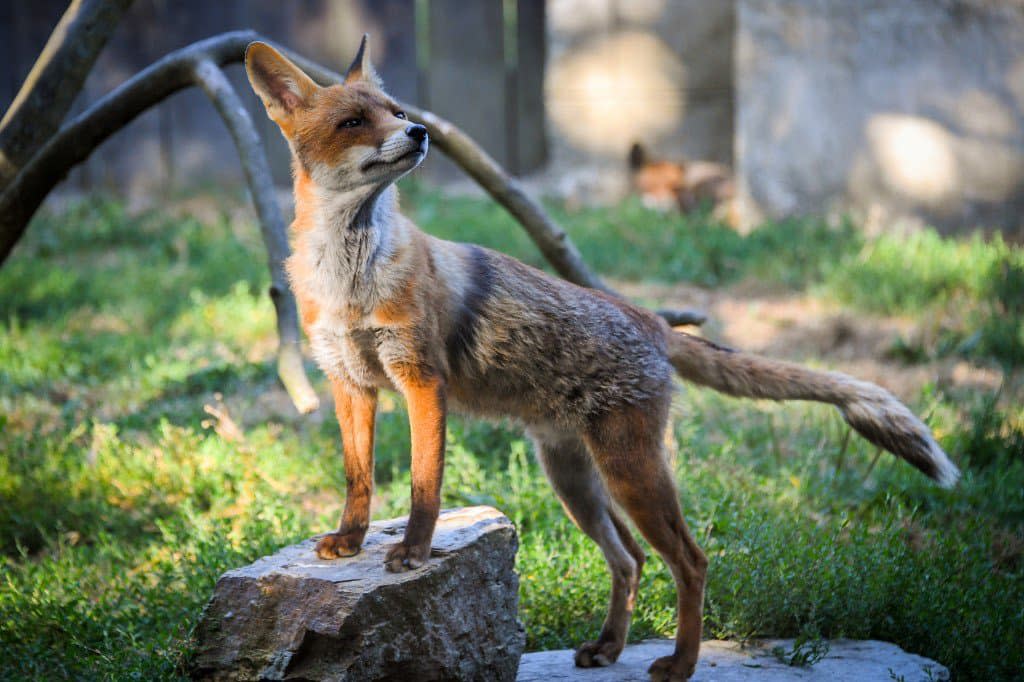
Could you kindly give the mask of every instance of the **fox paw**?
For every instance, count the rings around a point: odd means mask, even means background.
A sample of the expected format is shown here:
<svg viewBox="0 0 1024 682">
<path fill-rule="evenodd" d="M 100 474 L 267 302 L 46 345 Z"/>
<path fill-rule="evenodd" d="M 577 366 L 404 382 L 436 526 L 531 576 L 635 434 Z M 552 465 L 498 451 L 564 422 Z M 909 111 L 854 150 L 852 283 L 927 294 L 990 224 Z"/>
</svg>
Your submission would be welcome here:
<svg viewBox="0 0 1024 682">
<path fill-rule="evenodd" d="M 385 566 L 388 571 L 396 573 L 417 569 L 425 564 L 430 554 L 430 548 L 429 544 L 413 546 L 401 542 L 391 547 L 385 558 Z"/>
<path fill-rule="evenodd" d="M 328 560 L 356 555 L 360 550 L 364 533 L 350 532 L 346 533 L 334 532 L 326 535 L 317 542 L 315 549 L 317 556 L 321 559 Z"/>
<path fill-rule="evenodd" d="M 574 659 L 577 667 L 587 668 L 608 666 L 615 662 L 623 649 L 623 643 L 610 640 L 605 641 L 599 640 L 582 643 L 576 650 Z"/>
<path fill-rule="evenodd" d="M 684 661 L 681 657 L 671 656 L 665 656 L 655 660 L 648 670 L 651 682 L 684 682 L 692 676 L 696 667 L 696 661 L 690 662 Z"/>
</svg>

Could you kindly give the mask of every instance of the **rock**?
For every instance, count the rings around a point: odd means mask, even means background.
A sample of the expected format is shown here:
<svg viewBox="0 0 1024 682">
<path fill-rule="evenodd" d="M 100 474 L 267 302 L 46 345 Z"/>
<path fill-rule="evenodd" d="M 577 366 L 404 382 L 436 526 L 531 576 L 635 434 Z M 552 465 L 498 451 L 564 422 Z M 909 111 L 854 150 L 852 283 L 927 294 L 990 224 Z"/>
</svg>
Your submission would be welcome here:
<svg viewBox="0 0 1024 682">
<path fill-rule="evenodd" d="M 526 637 L 517 617 L 518 578 L 513 569 L 517 540 L 511 521 L 491 507 L 472 507 L 442 511 L 435 533 L 431 558 L 423 569 L 397 574 L 385 572 L 383 564 L 387 548 L 402 538 L 407 518 L 372 523 L 361 553 L 352 558 L 323 561 L 314 552 L 315 537 L 222 575 L 196 629 L 197 651 L 191 671 L 194 678 L 224 680 L 514 680 Z"/>
<path fill-rule="evenodd" d="M 837 640 L 828 642 L 829 649 L 822 659 L 808 667 L 788 666 L 771 653 L 773 648 L 781 646 L 788 652 L 793 650 L 793 640 L 768 640 L 744 650 L 734 642 L 708 641 L 702 643 L 699 662 L 691 682 L 789 681 L 796 680 L 803 682 L 865 682 L 902 680 L 908 682 L 949 680 L 949 672 L 945 667 L 926 658 L 905 652 L 894 644 L 875 641 Z M 675 645 L 669 640 L 649 640 L 626 648 L 616 663 L 605 668 L 583 669 L 574 667 L 572 650 L 550 651 L 525 654 L 520 663 L 518 682 L 632 682 L 648 682 L 647 668 L 654 659 L 671 653 Z"/>
</svg>

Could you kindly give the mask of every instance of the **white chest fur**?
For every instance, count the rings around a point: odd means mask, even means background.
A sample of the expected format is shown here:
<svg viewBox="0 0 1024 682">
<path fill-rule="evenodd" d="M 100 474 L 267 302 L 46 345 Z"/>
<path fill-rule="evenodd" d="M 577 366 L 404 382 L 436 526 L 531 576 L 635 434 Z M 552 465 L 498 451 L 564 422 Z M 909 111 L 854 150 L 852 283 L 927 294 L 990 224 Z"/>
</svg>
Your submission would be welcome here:
<svg viewBox="0 0 1024 682">
<path fill-rule="evenodd" d="M 310 342 L 314 358 L 323 371 L 330 376 L 341 378 L 358 385 L 369 387 L 388 388 L 392 386 L 380 357 L 378 330 L 371 328 L 354 328 L 346 326 L 339 320 L 322 317 L 310 328 Z"/>
<path fill-rule="evenodd" d="M 305 260 L 306 287 L 323 309 L 336 310 L 358 306 L 372 309 L 385 293 L 378 290 L 383 274 L 379 265 L 387 262 L 394 249 L 394 221 L 390 205 L 394 201 L 390 196 L 369 197 L 364 194 L 339 193 L 322 197 L 314 226 L 306 236 L 303 251 Z"/>
<path fill-rule="evenodd" d="M 395 254 L 401 247 L 406 235 L 394 209 L 393 189 L 388 188 L 375 200 L 365 195 L 334 193 L 320 196 L 316 220 L 311 230 L 302 236 L 302 244 L 293 257 L 298 261 L 292 270 L 295 287 L 317 307 L 316 319 L 307 329 L 314 358 L 325 373 L 368 386 L 385 386 L 388 382 L 379 358 L 377 338 L 372 322 L 373 311 L 384 301 L 393 296 L 401 278 L 402 264 L 395 262 Z"/>
</svg>

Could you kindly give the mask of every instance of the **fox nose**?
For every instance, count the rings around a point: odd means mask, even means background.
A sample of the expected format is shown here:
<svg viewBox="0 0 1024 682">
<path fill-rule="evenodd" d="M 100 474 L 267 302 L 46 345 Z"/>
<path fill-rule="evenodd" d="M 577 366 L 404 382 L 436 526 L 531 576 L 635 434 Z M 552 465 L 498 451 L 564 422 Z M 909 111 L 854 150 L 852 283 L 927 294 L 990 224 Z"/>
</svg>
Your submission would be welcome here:
<svg viewBox="0 0 1024 682">
<path fill-rule="evenodd" d="M 418 142 L 423 142 L 427 135 L 427 129 L 421 123 L 408 126 L 405 131 L 408 136 Z"/>
</svg>

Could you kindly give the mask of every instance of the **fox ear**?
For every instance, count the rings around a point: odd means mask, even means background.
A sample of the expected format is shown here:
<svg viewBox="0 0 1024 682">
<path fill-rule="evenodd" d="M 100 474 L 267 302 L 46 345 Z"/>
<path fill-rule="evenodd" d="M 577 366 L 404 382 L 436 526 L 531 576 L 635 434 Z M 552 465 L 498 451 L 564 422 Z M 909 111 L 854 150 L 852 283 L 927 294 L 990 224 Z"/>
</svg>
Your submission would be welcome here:
<svg viewBox="0 0 1024 682">
<path fill-rule="evenodd" d="M 245 65 L 248 77 L 254 90 L 263 102 L 271 119 L 280 124 L 289 119 L 294 112 L 306 104 L 319 87 L 300 69 L 270 46 L 260 42 L 253 42 L 246 48 Z"/>
<path fill-rule="evenodd" d="M 344 80 L 345 84 L 349 84 L 360 81 L 369 82 L 379 87 L 382 87 L 382 82 L 372 65 L 369 54 L 368 41 L 369 37 L 368 34 L 364 34 L 361 41 L 360 46 L 354 59 L 346 72 Z"/>
<path fill-rule="evenodd" d="M 646 162 L 646 152 L 643 146 L 638 141 L 631 146 L 628 158 L 629 160 L 629 167 L 633 170 L 638 170 L 643 167 Z"/>
</svg>

